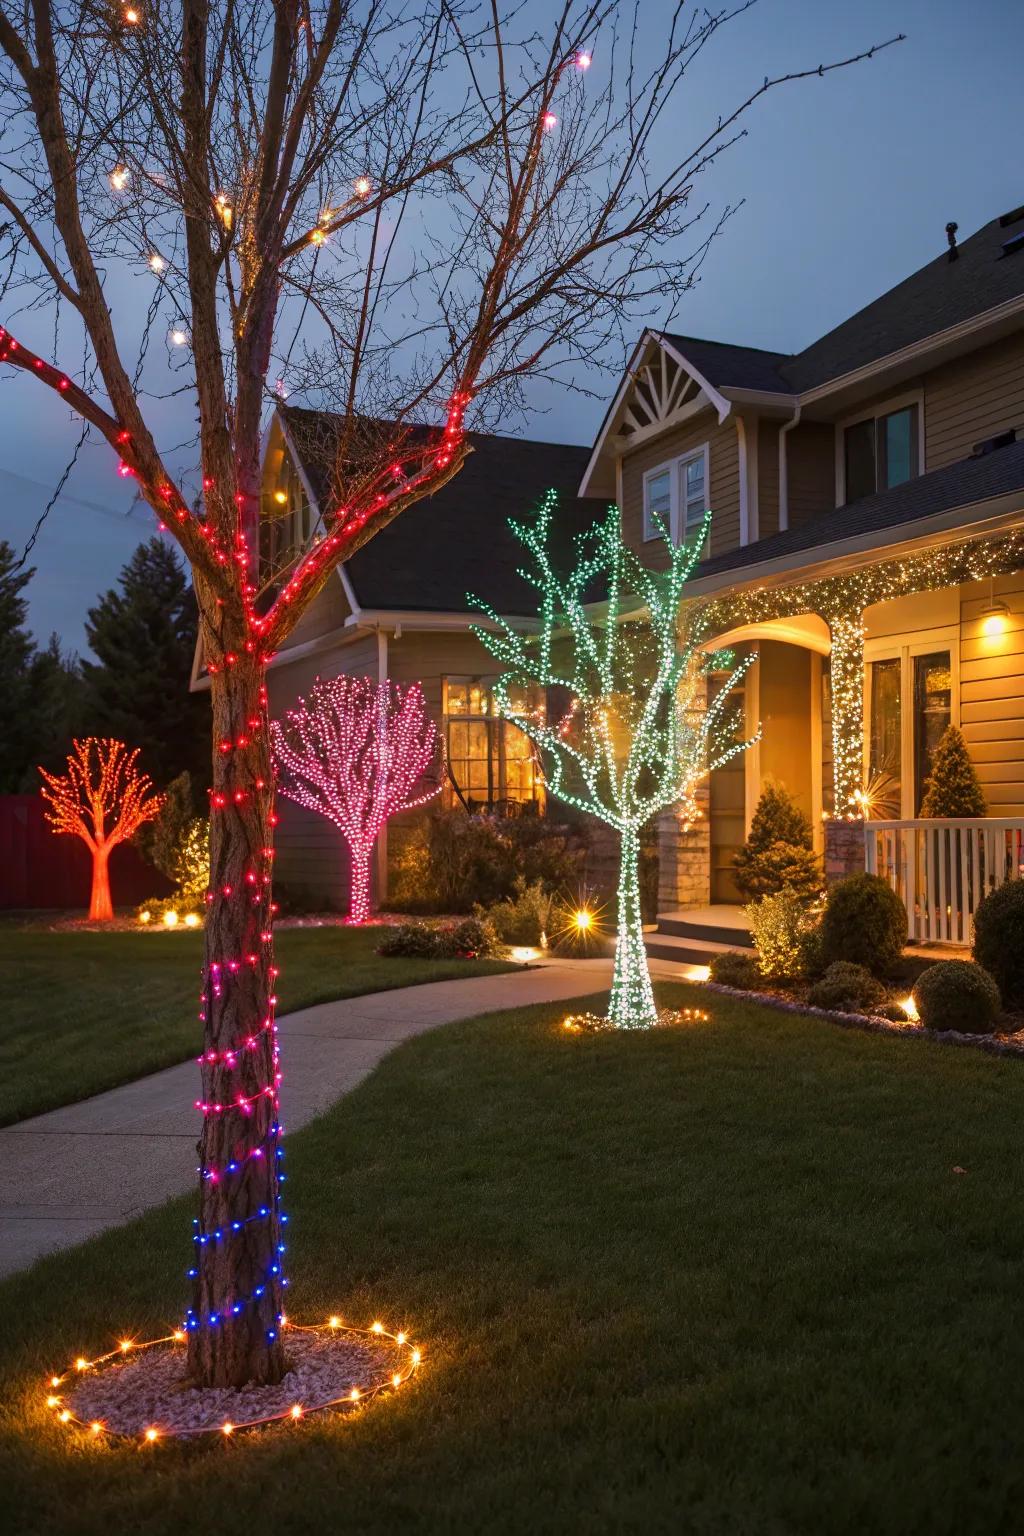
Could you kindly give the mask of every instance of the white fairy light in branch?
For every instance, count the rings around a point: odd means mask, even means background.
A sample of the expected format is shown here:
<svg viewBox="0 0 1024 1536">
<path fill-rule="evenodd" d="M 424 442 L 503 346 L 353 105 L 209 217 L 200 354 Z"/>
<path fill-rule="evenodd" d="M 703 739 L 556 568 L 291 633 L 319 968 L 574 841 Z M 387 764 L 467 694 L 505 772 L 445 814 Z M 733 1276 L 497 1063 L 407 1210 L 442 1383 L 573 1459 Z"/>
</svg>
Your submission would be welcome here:
<svg viewBox="0 0 1024 1536">
<path fill-rule="evenodd" d="M 149 257 L 148 264 L 151 270 L 157 275 L 161 274 L 166 270 L 167 264 L 166 260 L 157 252 L 153 252 Z"/>
<path fill-rule="evenodd" d="M 187 344 L 188 340 L 187 332 L 179 326 L 175 326 L 169 333 L 169 339 L 174 346 L 183 346 Z"/>
<path fill-rule="evenodd" d="M 553 131 L 557 127 L 559 119 L 554 112 L 550 111 L 544 113 L 542 120 L 542 126 L 545 133 Z"/>
<path fill-rule="evenodd" d="M 118 164 L 109 174 L 109 182 L 112 189 L 117 192 L 123 191 L 127 185 L 130 179 L 130 172 L 128 168 L 122 164 Z"/>
<path fill-rule="evenodd" d="M 367 176 L 363 175 L 356 178 L 353 185 L 356 196 L 360 198 L 365 198 L 369 196 L 372 190 L 372 182 Z"/>
<path fill-rule="evenodd" d="M 581 50 L 575 57 L 574 61 L 576 68 L 582 71 L 588 70 L 592 62 L 592 56 L 589 52 Z"/>
<path fill-rule="evenodd" d="M 660 573 L 647 569 L 623 540 L 619 509 L 613 505 L 577 544 L 577 565 L 562 576 L 551 557 L 551 531 L 558 497 L 550 491 L 532 522 L 510 522 L 512 532 L 533 559 L 527 578 L 539 593 L 537 635 L 526 636 L 486 603 L 471 599 L 488 616 L 488 627 L 473 625 L 474 634 L 503 670 L 493 690 L 498 713 L 520 728 L 542 755 L 550 795 L 601 820 L 619 834 L 620 858 L 615 957 L 607 1024 L 622 1029 L 647 1028 L 659 1023 L 644 941 L 639 875 L 642 829 L 660 812 L 681 802 L 689 807 L 706 776 L 752 744 L 737 737 L 738 720 L 729 696 L 753 658 L 739 659 L 728 683 L 709 704 L 706 700 L 706 661 L 699 653 L 699 635 L 677 632 L 680 598 L 709 533 L 710 512 L 693 540 L 675 546 L 663 528 L 667 569 Z M 560 720 L 529 706 L 538 689 L 565 699 Z M 589 606 L 594 588 L 605 590 L 607 607 L 602 625 L 596 626 Z M 639 603 L 645 615 L 642 625 L 628 616 Z M 585 933 L 591 926 L 587 915 L 576 928 Z"/>
<path fill-rule="evenodd" d="M 126 24 L 131 25 L 137 25 L 141 20 L 141 14 L 135 7 L 127 7 L 123 13 L 123 19 Z"/>
</svg>

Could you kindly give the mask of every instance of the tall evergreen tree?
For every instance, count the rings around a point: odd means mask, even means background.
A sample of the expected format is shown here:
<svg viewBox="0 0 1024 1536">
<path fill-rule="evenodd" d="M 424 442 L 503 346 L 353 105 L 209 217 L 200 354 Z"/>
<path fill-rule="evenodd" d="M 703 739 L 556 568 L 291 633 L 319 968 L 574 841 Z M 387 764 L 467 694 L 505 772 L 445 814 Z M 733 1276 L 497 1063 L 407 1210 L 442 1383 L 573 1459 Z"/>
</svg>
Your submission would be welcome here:
<svg viewBox="0 0 1024 1536">
<path fill-rule="evenodd" d="M 22 780 L 32 760 L 38 741 L 36 698 L 33 687 L 34 640 L 25 626 L 27 603 L 22 593 L 34 574 L 33 568 L 17 570 L 14 551 L 7 541 L 0 541 L 0 793 L 17 793 L 23 788 Z"/>
<path fill-rule="evenodd" d="M 58 634 L 52 633 L 46 650 L 38 651 L 31 661 L 30 674 L 34 705 L 34 746 L 31 761 L 24 772 L 21 789 L 34 792 L 38 786 L 37 767 L 55 771 L 64 764 L 75 737 L 85 732 L 84 704 L 80 663 L 76 653 L 62 651 Z"/>
<path fill-rule="evenodd" d="M 166 784 L 185 770 L 200 789 L 211 781 L 209 695 L 188 692 L 197 632 L 197 610 L 193 592 L 174 548 L 155 536 L 138 548 L 119 576 L 119 590 L 109 590 L 89 612 L 86 632 L 97 661 L 82 660 L 87 725 L 92 734 L 115 737 L 140 748 L 140 766 L 159 784 Z"/>
<path fill-rule="evenodd" d="M 978 818 L 987 815 L 986 802 L 981 782 L 961 731 L 951 724 L 946 729 L 936 748 L 926 783 L 920 814 L 923 818 Z"/>
</svg>

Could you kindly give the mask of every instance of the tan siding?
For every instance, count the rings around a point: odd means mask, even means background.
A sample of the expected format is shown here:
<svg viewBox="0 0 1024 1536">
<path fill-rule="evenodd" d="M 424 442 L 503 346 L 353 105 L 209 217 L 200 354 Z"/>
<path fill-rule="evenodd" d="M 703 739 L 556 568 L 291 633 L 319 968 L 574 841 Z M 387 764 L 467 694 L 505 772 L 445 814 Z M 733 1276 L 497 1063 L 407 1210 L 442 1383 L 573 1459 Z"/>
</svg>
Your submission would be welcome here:
<svg viewBox="0 0 1024 1536">
<path fill-rule="evenodd" d="M 761 419 L 758 426 L 758 477 L 759 537 L 763 538 L 778 531 L 779 487 L 778 433 L 780 423 L 774 420 Z"/>
<path fill-rule="evenodd" d="M 996 580 L 992 589 L 988 583 L 974 583 L 962 589 L 960 611 L 961 661 L 960 725 L 986 794 L 990 815 L 1024 815 L 1024 572 Z M 999 634 L 985 635 L 982 626 L 984 610 L 992 592 L 1010 608 L 1007 628 Z"/>
<path fill-rule="evenodd" d="M 932 470 L 967 457 L 973 445 L 1010 427 L 1024 429 L 1024 332 L 1019 332 L 931 372 L 925 378 L 925 439 L 926 469 Z"/>
<path fill-rule="evenodd" d="M 709 497 L 714 516 L 711 538 L 711 552 L 716 555 L 739 546 L 739 477 L 737 433 L 732 419 L 720 426 L 713 412 L 706 411 L 692 421 L 664 433 L 626 455 L 623 461 L 623 528 L 625 541 L 653 565 L 665 565 L 664 552 L 657 542 L 645 543 L 643 539 L 643 477 L 646 472 L 705 442 L 709 445 Z"/>
<path fill-rule="evenodd" d="M 835 506 L 835 430 L 831 423 L 803 422 L 787 434 L 787 456 L 789 524 L 794 528 Z"/>
</svg>

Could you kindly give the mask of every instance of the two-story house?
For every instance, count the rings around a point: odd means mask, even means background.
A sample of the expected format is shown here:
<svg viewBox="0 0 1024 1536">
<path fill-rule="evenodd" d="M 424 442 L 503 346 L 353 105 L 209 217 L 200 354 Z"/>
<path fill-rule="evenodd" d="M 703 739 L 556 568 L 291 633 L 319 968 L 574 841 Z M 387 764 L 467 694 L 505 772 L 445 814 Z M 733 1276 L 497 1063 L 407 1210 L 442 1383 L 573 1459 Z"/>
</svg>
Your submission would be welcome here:
<svg viewBox="0 0 1024 1536">
<path fill-rule="evenodd" d="M 745 680 L 747 722 L 762 733 L 758 746 L 712 777 L 705 825 L 681 831 L 668 820 L 662 834 L 661 905 L 667 908 L 736 900 L 730 866 L 766 777 L 780 779 L 793 791 L 816 827 L 832 874 L 864 863 L 863 813 L 899 822 L 916 819 L 934 745 L 950 721 L 962 727 L 995 820 L 1024 816 L 1024 546 L 1011 536 L 1024 525 L 1024 210 L 1022 206 L 994 220 L 958 246 L 953 242 L 927 265 L 800 353 L 785 354 L 652 331 L 643 336 L 601 429 L 580 489 L 585 496 L 617 497 L 630 541 L 658 558 L 654 513 L 667 520 L 676 539 L 694 532 L 709 505 L 714 515 L 709 548 L 690 591 L 718 615 L 716 645 L 753 646 L 758 655 Z M 891 839 L 881 854 L 894 867 L 908 852 Z M 919 849 L 908 877 L 927 880 Z M 937 892 L 932 907 L 951 904 Z"/>
<path fill-rule="evenodd" d="M 690 595 L 709 606 L 717 646 L 752 647 L 757 655 L 744 683 L 745 717 L 761 741 L 711 778 L 704 821 L 692 828 L 667 815 L 660 829 L 660 905 L 667 910 L 735 901 L 730 866 L 767 778 L 784 781 L 811 817 L 831 877 L 870 861 L 902 887 L 921 936 L 965 938 L 967 920 L 938 879 L 972 893 L 1019 856 L 1024 814 L 1024 206 L 995 219 L 800 352 L 787 354 L 651 331 L 642 337 L 591 450 L 481 435 L 465 468 L 438 496 L 407 511 L 343 567 L 271 666 L 271 709 L 280 713 L 319 675 L 348 672 L 422 682 L 448 742 L 448 803 L 543 809 L 542 777 L 522 736 L 494 716 L 489 687 L 493 665 L 470 632 L 469 589 L 528 625 L 533 607 L 506 519 L 529 511 L 551 485 L 560 491 L 565 546 L 609 499 L 619 500 L 626 536 L 647 559 L 659 559 L 655 514 L 682 540 L 713 510 L 713 531 Z M 268 431 L 260 557 L 265 573 L 287 568 L 293 548 L 317 529 L 326 490 L 319 464 L 325 417 L 282 406 Z M 953 827 L 940 859 L 914 828 L 888 825 L 915 822 L 933 747 L 949 721 L 961 726 L 985 788 L 990 818 L 984 833 Z M 280 876 L 340 901 L 344 880 L 331 827 L 287 804 L 280 829 Z M 953 855 L 978 866 L 969 878 L 950 874 Z M 865 813 L 885 831 L 876 843 L 864 833 Z M 386 889 L 386 852 L 381 852 L 377 891 Z"/>
</svg>

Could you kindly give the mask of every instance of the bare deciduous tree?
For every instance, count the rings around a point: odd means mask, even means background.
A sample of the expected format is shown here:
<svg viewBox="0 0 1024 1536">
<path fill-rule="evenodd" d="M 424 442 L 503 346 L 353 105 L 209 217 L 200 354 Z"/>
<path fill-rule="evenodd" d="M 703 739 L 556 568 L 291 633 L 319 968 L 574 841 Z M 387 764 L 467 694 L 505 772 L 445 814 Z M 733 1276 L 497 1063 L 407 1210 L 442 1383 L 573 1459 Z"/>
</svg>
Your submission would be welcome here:
<svg viewBox="0 0 1024 1536">
<path fill-rule="evenodd" d="M 202 1386 L 277 1381 L 284 1370 L 272 990 L 272 781 L 263 668 L 337 565 L 411 503 L 434 493 L 459 470 L 468 450 L 464 426 L 504 420 L 528 378 L 621 362 L 620 340 L 646 315 L 669 316 L 698 270 L 716 226 L 691 189 L 739 133 L 744 112 L 779 80 L 767 80 L 680 150 L 671 119 L 683 77 L 721 27 L 753 1 L 717 13 L 669 4 L 657 48 L 634 0 L 559 0 L 558 4 L 464 0 L 195 0 L 124 7 L 116 0 L 30 0 L 0 8 L 5 113 L 0 204 L 7 214 L 3 274 L 8 305 L 54 309 L 67 327 L 55 366 L 3 331 L 0 360 L 34 375 L 108 443 L 191 562 L 214 709 L 214 777 L 205 979 L 201 1231 L 230 1230 L 231 1238 L 199 1246 L 188 1337 L 190 1374 Z M 262 426 L 279 376 L 338 410 L 331 502 L 305 546 L 267 582 L 258 562 Z M 168 326 L 177 383 L 196 403 L 202 494 L 194 509 L 156 441 L 160 407 L 147 396 L 147 349 Z M 114 317 L 113 287 L 136 271 L 155 288 L 142 330 Z M 260 1048 L 235 1052 L 256 1034 Z"/>
</svg>

